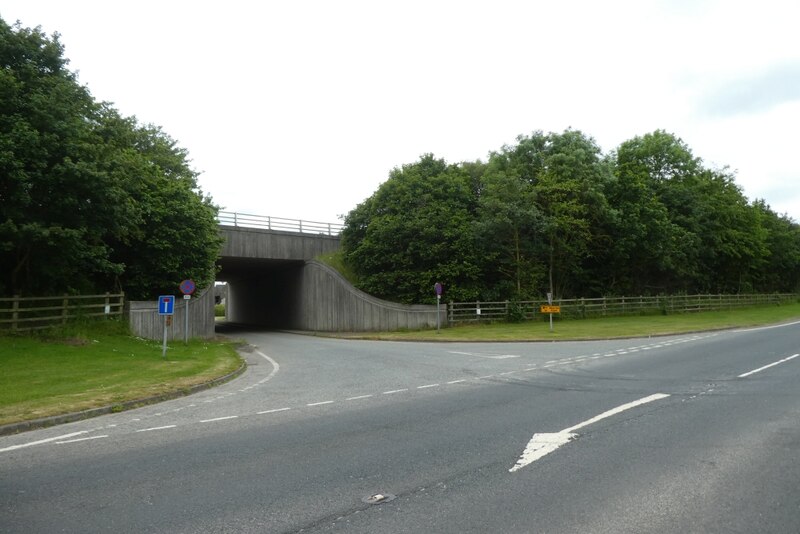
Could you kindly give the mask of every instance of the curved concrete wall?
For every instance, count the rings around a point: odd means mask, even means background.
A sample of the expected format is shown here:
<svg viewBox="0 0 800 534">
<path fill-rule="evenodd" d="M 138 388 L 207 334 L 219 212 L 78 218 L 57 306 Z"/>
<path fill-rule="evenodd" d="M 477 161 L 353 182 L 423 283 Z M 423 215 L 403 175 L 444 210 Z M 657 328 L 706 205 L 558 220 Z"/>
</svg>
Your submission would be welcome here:
<svg viewBox="0 0 800 534">
<path fill-rule="evenodd" d="M 335 270 L 320 262 L 314 260 L 305 262 L 294 290 L 294 304 L 291 308 L 291 328 L 314 331 L 388 331 L 402 329 L 412 329 L 435 328 L 437 324 L 437 307 L 433 305 L 405 305 L 381 300 L 357 289 Z M 443 325 L 446 317 L 446 306 L 442 305 L 440 312 Z"/>
</svg>

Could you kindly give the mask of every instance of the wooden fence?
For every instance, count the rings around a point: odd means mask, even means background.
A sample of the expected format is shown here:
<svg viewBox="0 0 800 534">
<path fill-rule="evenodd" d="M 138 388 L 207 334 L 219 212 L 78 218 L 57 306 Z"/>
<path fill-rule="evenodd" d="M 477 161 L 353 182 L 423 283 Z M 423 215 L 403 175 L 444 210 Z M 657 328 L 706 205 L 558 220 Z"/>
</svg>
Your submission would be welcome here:
<svg viewBox="0 0 800 534">
<path fill-rule="evenodd" d="M 779 304 L 784 302 L 800 300 L 800 294 L 735 294 L 733 295 L 694 295 L 619 297 L 585 298 L 573 299 L 556 299 L 552 303 L 561 308 L 560 316 L 566 318 L 584 318 L 591 317 L 680 313 L 729 309 L 762 305 Z M 540 301 L 466 302 L 450 302 L 447 309 L 449 324 L 486 321 L 487 322 L 504 320 L 514 316 L 528 320 L 533 320 L 545 314 L 540 313 L 540 306 L 548 303 L 545 299 Z"/>
<path fill-rule="evenodd" d="M 69 295 L 46 297 L 23 297 L 0 298 L 0 329 L 17 331 L 41 329 L 47 328 L 57 324 L 63 324 L 72 319 L 86 317 L 117 316 L 122 315 L 124 306 L 124 293 L 113 294 L 107 293 L 100 295 Z"/>
</svg>

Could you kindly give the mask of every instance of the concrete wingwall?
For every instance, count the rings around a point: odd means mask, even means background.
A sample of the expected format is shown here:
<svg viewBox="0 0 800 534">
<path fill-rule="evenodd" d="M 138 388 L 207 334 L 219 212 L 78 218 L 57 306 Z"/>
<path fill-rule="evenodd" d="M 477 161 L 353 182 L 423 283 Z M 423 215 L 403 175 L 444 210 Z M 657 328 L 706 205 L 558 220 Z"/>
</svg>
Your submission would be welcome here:
<svg viewBox="0 0 800 534">
<path fill-rule="evenodd" d="M 305 263 L 294 288 L 294 304 L 291 308 L 290 328 L 312 331 L 388 331 L 402 329 L 414 329 L 435 328 L 437 324 L 437 305 L 407 305 L 381 300 L 355 288 L 336 270 L 316 260 L 312 260 Z M 442 325 L 446 317 L 446 305 L 442 305 L 440 309 Z"/>
<path fill-rule="evenodd" d="M 147 339 L 162 339 L 164 330 L 164 316 L 158 315 L 158 301 L 128 301 L 125 305 L 125 312 L 128 316 L 130 328 L 133 335 Z M 189 324 L 188 337 L 208 339 L 215 337 L 214 294 L 213 287 L 206 290 L 197 297 L 193 297 L 189 302 Z M 167 329 L 168 340 L 183 340 L 185 328 L 186 302 L 181 295 L 177 295 L 172 323 Z"/>
</svg>

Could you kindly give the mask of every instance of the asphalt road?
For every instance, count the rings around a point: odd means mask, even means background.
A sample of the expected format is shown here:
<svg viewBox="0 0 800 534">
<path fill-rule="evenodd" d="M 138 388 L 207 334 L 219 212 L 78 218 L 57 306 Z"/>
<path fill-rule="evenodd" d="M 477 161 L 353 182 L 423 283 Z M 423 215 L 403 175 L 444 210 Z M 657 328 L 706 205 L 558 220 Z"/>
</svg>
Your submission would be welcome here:
<svg viewBox="0 0 800 534">
<path fill-rule="evenodd" d="M 691 532 L 800 533 L 800 356 L 800 323 L 778 327 L 647 339 L 565 343 L 394 343 L 340 340 L 267 332 L 237 332 L 256 347 L 247 356 L 251 366 L 244 376 L 219 388 L 154 406 L 0 439 L 0 532 L 370 532 L 549 532 L 560 533 Z"/>
</svg>

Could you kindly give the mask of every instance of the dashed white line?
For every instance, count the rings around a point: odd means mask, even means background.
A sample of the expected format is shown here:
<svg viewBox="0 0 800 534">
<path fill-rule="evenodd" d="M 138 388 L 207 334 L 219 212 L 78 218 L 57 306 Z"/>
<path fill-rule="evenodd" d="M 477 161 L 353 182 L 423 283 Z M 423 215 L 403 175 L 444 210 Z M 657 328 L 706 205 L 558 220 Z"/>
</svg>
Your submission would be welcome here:
<svg viewBox="0 0 800 534">
<path fill-rule="evenodd" d="M 291 410 L 290 409 L 292 408 L 286 407 L 282 408 L 268 410 L 257 412 L 258 415 L 268 414 Z"/>
<path fill-rule="evenodd" d="M 739 374 L 738 378 L 744 378 L 750 376 L 759 372 L 780 364 L 784 363 L 793 359 L 800 356 L 800 354 L 794 354 L 794 355 L 772 363 L 762 367 L 740 375 Z"/>
<path fill-rule="evenodd" d="M 334 403 L 336 401 L 321 401 L 323 402 L 310 403 L 306 404 L 306 406 L 311 407 L 325 405 Z"/>
<path fill-rule="evenodd" d="M 418 385 L 416 389 L 424 389 L 436 387 L 438 387 L 441 385 L 438 383 L 434 383 L 436 384 L 430 384 L 419 386 Z"/>
<path fill-rule="evenodd" d="M 385 395 L 389 395 L 404 392 L 408 391 L 408 388 L 404 388 L 402 389 L 401 389 L 385 391 L 381 394 Z"/>
<path fill-rule="evenodd" d="M 178 425 L 164 425 L 166 426 L 153 427 L 137 430 L 136 431 L 137 433 L 144 432 L 154 431 L 174 428 Z"/>
<path fill-rule="evenodd" d="M 496 375 L 487 375 L 483 376 L 477 377 L 477 379 L 487 379 L 492 378 Z"/>
<path fill-rule="evenodd" d="M 88 437 L 75 439 L 62 441 L 57 441 L 54 443 L 61 444 L 66 444 L 79 442 L 99 439 L 106 438 L 109 436 L 107 435 L 96 435 L 98 436 L 94 436 Z"/>
<path fill-rule="evenodd" d="M 351 397 L 350 397 L 345 400 L 350 401 L 364 399 L 373 397 L 372 393 L 368 395 L 363 395 Z"/>
<path fill-rule="evenodd" d="M 500 376 L 505 376 L 516 373 L 516 371 L 508 371 L 510 372 L 506 372 L 500 373 Z"/>
<path fill-rule="evenodd" d="M 228 416 L 213 418 L 212 419 L 200 420 L 201 423 L 205 423 L 221 421 L 226 420 L 235 419 L 239 417 L 236 415 L 231 415 L 233 416 Z"/>
<path fill-rule="evenodd" d="M 447 383 L 448 385 L 453 384 L 461 383 L 466 382 L 466 379 L 461 379 L 457 380 L 449 381 Z"/>
<path fill-rule="evenodd" d="M 81 431 L 72 433 L 45 439 L 27 443 L 8 447 L 1 449 L 0 448 L 0 452 L 4 452 L 41 444 L 61 440 L 75 436 L 85 434 L 89 431 Z"/>
</svg>

